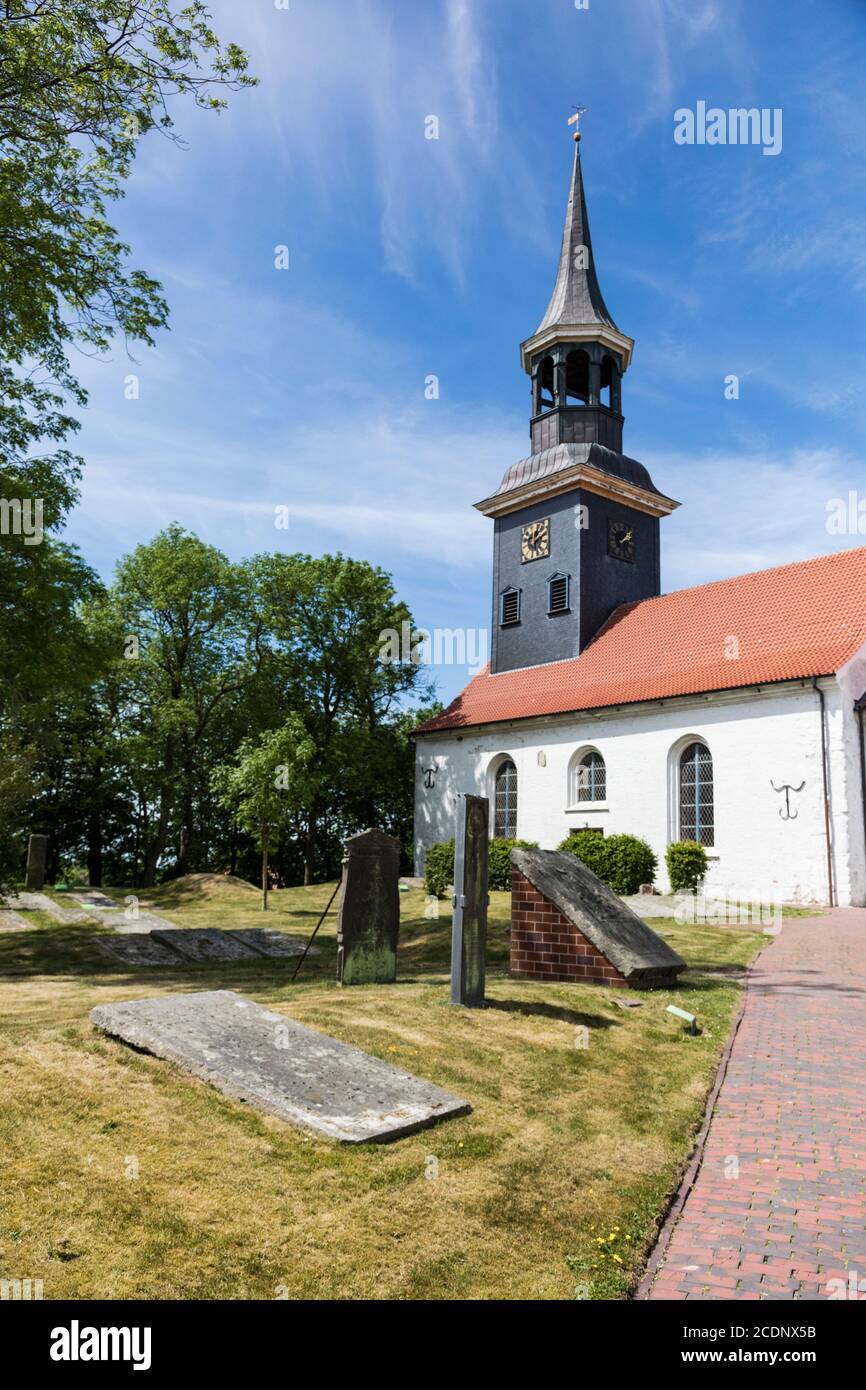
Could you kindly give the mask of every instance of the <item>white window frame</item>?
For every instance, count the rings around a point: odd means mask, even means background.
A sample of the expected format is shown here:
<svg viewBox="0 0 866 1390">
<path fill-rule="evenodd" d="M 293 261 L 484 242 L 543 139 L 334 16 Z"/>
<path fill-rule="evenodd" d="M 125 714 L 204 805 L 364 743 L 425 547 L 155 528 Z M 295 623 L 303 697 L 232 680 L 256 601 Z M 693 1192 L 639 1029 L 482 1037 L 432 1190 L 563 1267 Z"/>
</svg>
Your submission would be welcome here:
<svg viewBox="0 0 866 1390">
<path fill-rule="evenodd" d="M 668 843 L 679 842 L 682 838 L 680 781 L 682 756 L 691 745 L 696 743 L 706 748 L 712 761 L 713 773 L 713 844 L 705 847 L 710 858 L 718 858 L 719 842 L 717 761 L 711 745 L 705 736 L 699 733 L 692 732 L 679 738 L 670 748 L 668 760 L 669 810 Z"/>
<path fill-rule="evenodd" d="M 567 811 L 572 812 L 608 811 L 609 788 L 608 783 L 608 762 L 601 750 L 595 745 L 586 744 L 577 749 L 569 760 L 567 772 Z M 605 770 L 605 797 L 601 800 L 578 800 L 578 771 L 583 760 L 590 753 L 597 754 L 602 760 Z"/>
</svg>

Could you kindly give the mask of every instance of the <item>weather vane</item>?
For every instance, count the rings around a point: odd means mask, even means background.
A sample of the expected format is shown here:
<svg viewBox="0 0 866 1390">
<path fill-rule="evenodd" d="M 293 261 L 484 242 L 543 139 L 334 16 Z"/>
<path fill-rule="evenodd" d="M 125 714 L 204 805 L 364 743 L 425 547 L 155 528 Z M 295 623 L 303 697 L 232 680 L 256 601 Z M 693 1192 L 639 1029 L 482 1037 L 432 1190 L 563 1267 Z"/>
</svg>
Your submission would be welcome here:
<svg viewBox="0 0 866 1390">
<path fill-rule="evenodd" d="M 581 138 L 580 129 L 580 118 L 586 112 L 588 108 L 581 106 L 575 106 L 574 109 L 575 114 L 569 118 L 567 123 L 569 126 L 574 125 L 577 127 L 574 134 L 574 141 L 579 142 Z"/>
</svg>

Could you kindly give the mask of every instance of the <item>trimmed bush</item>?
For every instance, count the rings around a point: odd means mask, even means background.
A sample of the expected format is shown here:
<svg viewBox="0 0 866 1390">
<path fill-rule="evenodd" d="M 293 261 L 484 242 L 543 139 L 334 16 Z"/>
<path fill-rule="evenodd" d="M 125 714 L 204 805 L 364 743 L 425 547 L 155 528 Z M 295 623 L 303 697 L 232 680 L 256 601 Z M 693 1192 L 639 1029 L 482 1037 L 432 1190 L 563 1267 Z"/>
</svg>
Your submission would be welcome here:
<svg viewBox="0 0 866 1390">
<path fill-rule="evenodd" d="M 612 867 L 610 885 L 617 894 L 627 895 L 636 894 L 643 883 L 653 883 L 657 867 L 657 858 L 649 845 L 643 839 L 627 834 L 621 834 L 608 837 L 608 843 Z"/>
<path fill-rule="evenodd" d="M 560 849 L 572 853 L 615 892 L 624 895 L 637 893 L 641 884 L 653 882 L 657 866 L 657 859 L 650 846 L 640 838 L 625 833 L 606 837 L 592 831 L 572 831 L 560 845 Z"/>
<path fill-rule="evenodd" d="M 425 862 L 425 883 L 428 894 L 443 897 L 449 884 L 453 883 L 455 846 L 453 840 L 433 844 L 428 850 Z M 509 891 L 511 887 L 511 870 L 510 853 L 513 848 L 537 848 L 537 842 L 506 838 L 492 838 L 489 847 L 489 886 L 491 890 Z"/>
<path fill-rule="evenodd" d="M 537 842 L 506 838 L 494 838 L 490 841 L 489 852 L 489 886 L 490 890 L 511 891 L 511 866 L 510 853 L 513 848 L 538 848 Z"/>
<path fill-rule="evenodd" d="M 453 840 L 435 843 L 428 849 L 425 861 L 425 885 L 428 895 L 439 897 L 444 895 L 449 884 L 453 883 L 455 845 Z"/>
<path fill-rule="evenodd" d="M 610 841 L 596 831 L 580 830 L 571 832 L 558 846 L 559 850 L 572 853 L 605 883 L 610 883 L 611 868 L 609 847 Z"/>
<path fill-rule="evenodd" d="M 685 890 L 695 894 L 704 881 L 708 867 L 708 859 L 705 848 L 696 841 L 680 841 L 669 844 L 666 851 L 666 862 L 672 892 Z"/>
</svg>

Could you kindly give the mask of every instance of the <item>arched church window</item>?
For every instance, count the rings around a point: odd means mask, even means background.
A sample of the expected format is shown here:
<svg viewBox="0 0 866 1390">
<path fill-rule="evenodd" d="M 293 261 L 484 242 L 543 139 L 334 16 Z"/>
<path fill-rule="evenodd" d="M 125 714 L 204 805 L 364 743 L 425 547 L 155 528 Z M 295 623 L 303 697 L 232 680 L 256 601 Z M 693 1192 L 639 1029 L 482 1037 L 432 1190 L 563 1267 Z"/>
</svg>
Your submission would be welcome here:
<svg viewBox="0 0 866 1390">
<path fill-rule="evenodd" d="M 569 800 L 571 805 L 589 802 L 602 802 L 606 800 L 606 766 L 602 756 L 596 749 L 590 749 L 575 759 L 572 768 L 571 783 Z"/>
<path fill-rule="evenodd" d="M 679 801 L 680 839 L 691 840 L 710 847 L 714 845 L 714 797 L 712 756 L 705 744 L 695 741 L 687 746 L 680 756 L 679 771 Z"/>
<path fill-rule="evenodd" d="M 589 355 L 585 350 L 577 349 L 568 353 L 566 360 L 566 400 L 586 404 L 589 399 L 590 390 L 589 381 Z"/>
<path fill-rule="evenodd" d="M 495 837 L 516 838 L 517 828 L 517 769 L 512 759 L 505 759 L 498 767 L 495 776 L 494 833 Z"/>
</svg>

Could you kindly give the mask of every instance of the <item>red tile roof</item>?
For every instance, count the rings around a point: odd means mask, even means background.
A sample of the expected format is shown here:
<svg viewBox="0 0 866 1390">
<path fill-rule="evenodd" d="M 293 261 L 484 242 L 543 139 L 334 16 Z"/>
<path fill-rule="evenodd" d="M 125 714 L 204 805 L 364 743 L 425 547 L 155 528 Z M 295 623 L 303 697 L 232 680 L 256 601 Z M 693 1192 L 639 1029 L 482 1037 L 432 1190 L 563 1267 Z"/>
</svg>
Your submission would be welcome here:
<svg viewBox="0 0 866 1390">
<path fill-rule="evenodd" d="M 835 673 L 866 641 L 866 551 L 863 547 L 670 593 L 617 608 L 592 643 L 577 658 L 493 675 L 486 667 L 440 715 L 423 724 L 416 733 L 589 709 Z"/>
</svg>

